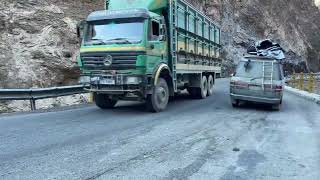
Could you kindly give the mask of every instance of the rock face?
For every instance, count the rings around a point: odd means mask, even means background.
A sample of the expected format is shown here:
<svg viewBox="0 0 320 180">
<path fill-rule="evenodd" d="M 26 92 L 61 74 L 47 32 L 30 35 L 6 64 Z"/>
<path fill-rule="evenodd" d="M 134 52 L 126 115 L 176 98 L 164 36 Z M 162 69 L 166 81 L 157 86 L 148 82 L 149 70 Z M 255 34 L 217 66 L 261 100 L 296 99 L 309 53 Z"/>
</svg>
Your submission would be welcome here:
<svg viewBox="0 0 320 180">
<path fill-rule="evenodd" d="M 305 71 L 310 70 L 316 72 L 320 71 L 320 12 L 315 3 L 319 4 L 319 0 L 283 0 L 279 1 L 275 0 L 211 0 L 199 1 L 190 0 L 190 2 L 197 6 L 214 19 L 221 25 L 223 33 L 222 40 L 224 47 L 224 53 L 227 64 L 230 62 L 237 61 L 243 54 L 247 46 L 254 43 L 254 41 L 262 39 L 270 38 L 282 45 L 287 52 L 287 62 L 286 66 L 288 71 L 299 70 Z"/>
<path fill-rule="evenodd" d="M 83 0 L 79 1 L 67 0 L 8 0 L 0 0 L 0 88 L 47 87 L 76 83 L 79 72 L 75 62 L 79 47 L 79 43 L 75 31 L 77 22 L 87 16 L 90 11 L 103 8 L 103 0 Z"/>
</svg>

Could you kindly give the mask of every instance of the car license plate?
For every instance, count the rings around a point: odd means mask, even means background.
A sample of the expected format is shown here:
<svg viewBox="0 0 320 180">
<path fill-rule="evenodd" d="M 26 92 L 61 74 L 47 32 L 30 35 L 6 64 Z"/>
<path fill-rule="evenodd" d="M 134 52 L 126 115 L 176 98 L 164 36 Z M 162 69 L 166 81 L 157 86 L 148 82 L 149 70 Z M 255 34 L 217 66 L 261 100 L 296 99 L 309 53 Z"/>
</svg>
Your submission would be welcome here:
<svg viewBox="0 0 320 180">
<path fill-rule="evenodd" d="M 262 88 L 258 86 L 250 86 L 249 89 L 251 90 L 258 91 L 262 90 Z"/>
<path fill-rule="evenodd" d="M 100 79 L 100 80 L 99 84 L 104 85 L 115 85 L 115 80 L 113 79 Z"/>
</svg>

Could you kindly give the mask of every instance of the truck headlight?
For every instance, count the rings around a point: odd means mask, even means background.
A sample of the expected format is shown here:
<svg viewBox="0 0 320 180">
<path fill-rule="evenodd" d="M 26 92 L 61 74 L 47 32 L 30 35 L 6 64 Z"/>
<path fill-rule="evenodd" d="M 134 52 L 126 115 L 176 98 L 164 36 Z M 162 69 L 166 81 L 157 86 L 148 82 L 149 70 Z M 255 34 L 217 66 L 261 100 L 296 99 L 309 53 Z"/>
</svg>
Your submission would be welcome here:
<svg viewBox="0 0 320 180">
<path fill-rule="evenodd" d="M 91 82 L 90 76 L 81 76 L 79 81 L 81 85 L 82 84 L 86 84 Z"/>
<path fill-rule="evenodd" d="M 142 83 L 141 82 L 141 78 L 139 77 L 126 77 L 125 82 L 125 84 L 129 84 L 134 85 Z"/>
</svg>

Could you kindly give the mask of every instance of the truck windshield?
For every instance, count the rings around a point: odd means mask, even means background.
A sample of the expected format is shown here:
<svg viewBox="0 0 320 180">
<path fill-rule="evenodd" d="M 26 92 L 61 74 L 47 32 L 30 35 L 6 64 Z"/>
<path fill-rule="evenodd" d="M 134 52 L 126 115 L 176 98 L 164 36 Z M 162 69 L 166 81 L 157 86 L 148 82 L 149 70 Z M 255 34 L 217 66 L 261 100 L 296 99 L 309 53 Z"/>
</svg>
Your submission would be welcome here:
<svg viewBox="0 0 320 180">
<path fill-rule="evenodd" d="M 143 38 L 143 32 L 144 24 L 143 20 L 118 20 L 114 21 L 101 21 L 93 22 L 89 23 L 86 35 L 85 41 L 85 45 L 97 45 L 118 44 L 136 44 L 141 43 L 141 42 Z"/>
<path fill-rule="evenodd" d="M 263 62 L 261 61 L 252 61 L 248 64 L 246 66 L 247 61 L 242 61 L 240 62 L 239 62 L 235 75 L 236 77 L 249 78 L 253 80 L 260 79 L 264 78 L 263 77 Z M 281 80 L 280 64 L 274 63 L 273 72 L 273 79 L 276 80 Z"/>
</svg>

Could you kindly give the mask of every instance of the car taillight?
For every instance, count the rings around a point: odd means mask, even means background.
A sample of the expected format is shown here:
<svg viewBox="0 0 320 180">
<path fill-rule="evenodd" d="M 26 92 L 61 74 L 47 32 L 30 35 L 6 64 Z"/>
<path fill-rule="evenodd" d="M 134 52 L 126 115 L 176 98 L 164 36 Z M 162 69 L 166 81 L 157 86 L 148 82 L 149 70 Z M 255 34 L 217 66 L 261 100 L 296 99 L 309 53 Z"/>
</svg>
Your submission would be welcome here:
<svg viewBox="0 0 320 180">
<path fill-rule="evenodd" d="M 283 86 L 281 85 L 277 85 L 265 84 L 264 87 L 266 91 L 280 92 L 283 91 Z"/>
<path fill-rule="evenodd" d="M 283 86 L 281 85 L 276 85 L 275 87 L 275 91 L 278 92 L 284 91 L 283 90 Z"/>
<path fill-rule="evenodd" d="M 248 83 L 241 81 L 232 81 L 230 82 L 231 86 L 234 86 L 240 88 L 248 88 Z"/>
</svg>

